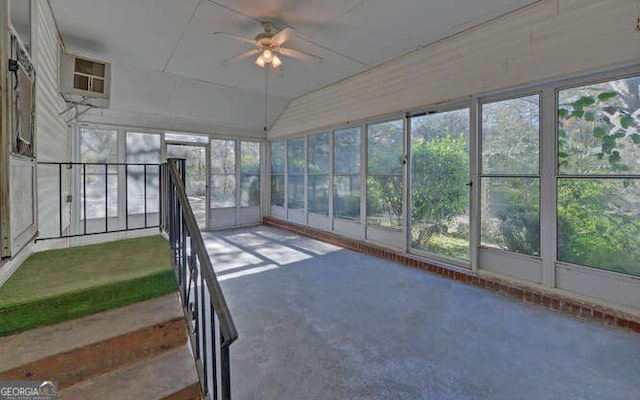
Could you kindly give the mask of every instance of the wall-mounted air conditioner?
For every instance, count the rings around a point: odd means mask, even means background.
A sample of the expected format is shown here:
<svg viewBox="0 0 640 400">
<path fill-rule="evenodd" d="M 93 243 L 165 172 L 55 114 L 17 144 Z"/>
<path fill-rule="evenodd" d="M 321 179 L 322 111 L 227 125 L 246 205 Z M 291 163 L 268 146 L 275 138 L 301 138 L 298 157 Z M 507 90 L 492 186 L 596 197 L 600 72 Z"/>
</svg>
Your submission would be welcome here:
<svg viewBox="0 0 640 400">
<path fill-rule="evenodd" d="M 65 53 L 61 53 L 60 62 L 60 91 L 65 100 L 72 103 L 83 104 L 101 108 L 108 108 L 110 101 L 111 73 L 111 67 L 110 63 L 94 60 L 88 58 Z"/>
</svg>

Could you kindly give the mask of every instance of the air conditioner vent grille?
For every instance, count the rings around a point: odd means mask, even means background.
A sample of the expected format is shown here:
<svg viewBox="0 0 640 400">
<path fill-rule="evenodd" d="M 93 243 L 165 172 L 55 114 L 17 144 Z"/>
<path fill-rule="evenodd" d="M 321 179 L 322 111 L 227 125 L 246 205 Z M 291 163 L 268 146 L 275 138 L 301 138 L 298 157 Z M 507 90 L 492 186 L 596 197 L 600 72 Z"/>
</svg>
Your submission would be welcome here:
<svg viewBox="0 0 640 400">
<path fill-rule="evenodd" d="M 68 102 L 90 104 L 97 107 L 108 108 L 109 104 L 110 86 L 110 64 L 69 54 L 63 54 L 61 58 L 60 79 L 61 88 L 60 89 L 61 93 Z"/>
</svg>

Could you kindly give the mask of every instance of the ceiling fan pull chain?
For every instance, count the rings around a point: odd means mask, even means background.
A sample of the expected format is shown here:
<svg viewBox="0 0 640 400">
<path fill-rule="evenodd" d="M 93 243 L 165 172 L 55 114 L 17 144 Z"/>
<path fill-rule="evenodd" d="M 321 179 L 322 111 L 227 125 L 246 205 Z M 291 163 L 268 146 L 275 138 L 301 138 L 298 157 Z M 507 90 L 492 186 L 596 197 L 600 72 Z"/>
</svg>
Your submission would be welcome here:
<svg viewBox="0 0 640 400">
<path fill-rule="evenodd" d="M 265 82 L 264 109 L 264 125 L 263 130 L 265 135 L 265 139 L 266 139 L 267 129 L 267 110 L 268 112 L 267 105 L 267 100 L 268 84 L 269 68 L 265 68 Z"/>
</svg>

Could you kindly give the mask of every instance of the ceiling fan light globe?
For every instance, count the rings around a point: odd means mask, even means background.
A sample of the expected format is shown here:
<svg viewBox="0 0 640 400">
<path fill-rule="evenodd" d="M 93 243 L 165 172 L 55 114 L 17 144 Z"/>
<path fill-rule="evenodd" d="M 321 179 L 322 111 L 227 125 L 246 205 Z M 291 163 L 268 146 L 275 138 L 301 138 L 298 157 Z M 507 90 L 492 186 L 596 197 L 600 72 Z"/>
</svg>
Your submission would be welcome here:
<svg viewBox="0 0 640 400">
<path fill-rule="evenodd" d="M 265 67 L 266 63 L 267 63 L 264 58 L 262 54 L 256 58 L 255 63 L 257 65 L 260 67 Z"/>
<path fill-rule="evenodd" d="M 263 52 L 262 56 L 267 63 L 271 62 L 272 58 L 273 60 L 274 55 L 272 51 L 268 49 L 267 49 Z"/>
<path fill-rule="evenodd" d="M 280 58 L 276 55 L 274 55 L 271 63 L 273 67 L 273 68 L 277 68 L 281 66 L 282 64 L 282 62 Z"/>
</svg>

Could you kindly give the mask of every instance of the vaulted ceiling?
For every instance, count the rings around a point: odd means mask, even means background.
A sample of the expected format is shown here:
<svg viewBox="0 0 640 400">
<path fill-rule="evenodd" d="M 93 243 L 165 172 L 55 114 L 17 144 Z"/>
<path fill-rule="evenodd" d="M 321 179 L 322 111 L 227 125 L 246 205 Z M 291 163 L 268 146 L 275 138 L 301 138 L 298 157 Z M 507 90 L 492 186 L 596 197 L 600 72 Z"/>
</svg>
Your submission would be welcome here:
<svg viewBox="0 0 640 400">
<path fill-rule="evenodd" d="M 242 130 L 261 131 L 264 123 L 265 70 L 255 65 L 252 57 L 226 66 L 221 62 L 251 48 L 252 44 L 211 33 L 220 31 L 251 38 L 262 31 L 261 21 L 272 21 L 277 29 L 291 27 L 294 31 L 287 46 L 320 56 L 324 61 L 318 65 L 283 56 L 282 77 L 271 76 L 268 81 L 269 107 L 266 124 L 271 125 L 291 99 L 338 81 L 529 4 L 537 0 L 201 0 L 51 0 L 55 16 L 63 37 L 67 51 L 114 63 L 112 97 L 112 107 L 116 110 L 204 120 L 216 125 Z M 135 86 L 144 85 L 167 85 L 164 90 Z M 164 103 L 156 99 L 161 95 L 170 98 Z M 135 79 L 145 74 L 154 79 Z M 204 92 L 193 96 L 184 91 Z"/>
</svg>

